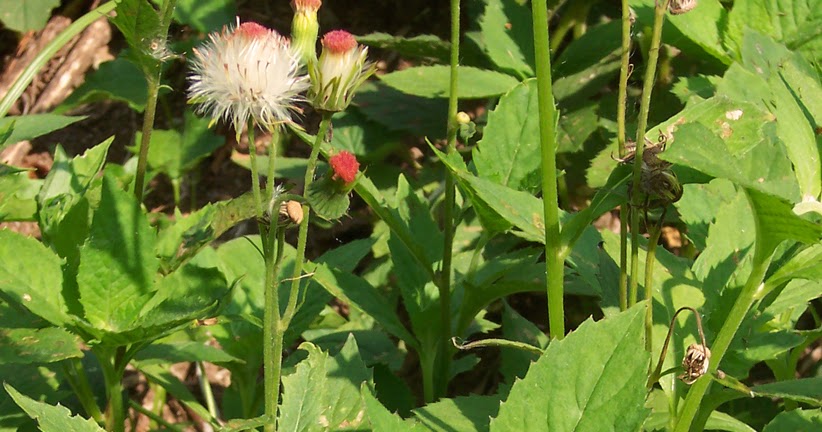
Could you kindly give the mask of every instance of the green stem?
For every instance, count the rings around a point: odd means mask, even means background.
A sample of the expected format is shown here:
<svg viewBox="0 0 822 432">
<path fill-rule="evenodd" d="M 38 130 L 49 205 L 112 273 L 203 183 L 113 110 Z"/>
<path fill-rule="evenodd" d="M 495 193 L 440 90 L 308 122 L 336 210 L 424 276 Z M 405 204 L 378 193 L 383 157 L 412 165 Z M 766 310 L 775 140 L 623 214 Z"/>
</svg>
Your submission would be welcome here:
<svg viewBox="0 0 822 432">
<path fill-rule="evenodd" d="M 437 357 L 438 379 L 435 380 L 437 387 L 434 398 L 442 397 L 447 393 L 453 349 L 450 343 L 452 333 L 451 312 L 451 282 L 454 230 L 454 218 L 456 187 L 452 172 L 445 170 L 445 197 L 443 211 L 443 248 L 442 267 L 436 282 L 439 290 L 440 312 L 440 323 L 442 331 Z M 447 152 L 451 154 L 455 153 L 458 128 L 457 120 L 458 100 L 458 86 L 460 39 L 460 0 L 450 0 L 450 21 L 451 41 L 449 99 L 447 122 Z"/>
<path fill-rule="evenodd" d="M 108 400 L 108 405 L 106 413 L 106 429 L 111 432 L 124 432 L 125 428 L 125 413 L 123 404 L 122 373 L 122 368 L 118 367 L 121 349 L 117 348 L 113 353 L 107 350 L 101 350 L 97 352 L 104 378 Z"/>
<path fill-rule="evenodd" d="M 643 156 L 645 144 L 644 138 L 646 131 L 652 92 L 654 86 L 661 39 L 662 29 L 667 9 L 668 0 L 657 0 L 654 15 L 654 22 L 650 47 L 648 53 L 645 75 L 643 79 L 643 88 L 636 134 L 636 145 L 632 183 L 631 204 L 631 252 L 632 266 L 630 282 L 629 306 L 635 305 L 638 282 L 639 218 L 639 210 L 642 198 L 640 186 Z"/>
<path fill-rule="evenodd" d="M 622 42 L 621 63 L 618 95 L 617 118 L 617 125 L 618 153 L 621 159 L 625 156 L 626 130 L 627 86 L 630 65 L 631 33 L 630 9 L 628 0 L 621 0 L 622 12 Z M 628 297 L 627 256 L 628 214 L 631 210 L 625 211 L 626 206 L 622 206 L 620 214 L 620 263 L 619 292 L 620 310 L 627 310 L 628 304 Z"/>
<path fill-rule="evenodd" d="M 624 311 L 628 309 L 628 291 L 627 250 L 628 227 L 630 207 L 626 205 L 622 205 L 620 213 L 620 264 L 619 287 L 619 298 L 620 310 Z"/>
<path fill-rule="evenodd" d="M 200 389 L 208 410 L 212 418 L 217 419 L 219 418 L 219 414 L 211 385 L 205 372 L 204 364 L 201 360 L 195 363 L 196 370 L 199 380 Z"/>
<path fill-rule="evenodd" d="M 259 178 L 259 171 L 257 161 L 255 138 L 255 126 L 253 120 L 249 120 L 247 129 L 248 143 L 248 147 L 250 162 L 251 178 L 252 176 L 251 188 L 254 201 L 255 213 L 260 234 L 263 237 L 266 230 L 262 222 L 263 220 L 263 208 Z M 263 241 L 263 249 L 265 253 L 266 243 Z"/>
<path fill-rule="evenodd" d="M 75 394 L 78 398 L 86 413 L 89 416 L 99 424 L 104 424 L 104 417 L 95 399 L 80 359 L 75 358 L 64 361 L 62 365 L 68 382 Z"/>
<path fill-rule="evenodd" d="M 4 118 L 13 105 L 19 98 L 32 81 L 42 67 L 44 67 L 54 55 L 70 41 L 95 21 L 106 15 L 116 8 L 117 2 L 110 1 L 101 5 L 87 13 L 75 21 L 43 48 L 23 71 L 9 89 L 7 93 L 0 101 L 0 118 Z"/>
<path fill-rule="evenodd" d="M 297 249 L 291 283 L 291 288 L 287 307 L 283 317 L 284 326 L 287 327 L 296 312 L 297 303 L 301 278 L 305 260 L 305 254 L 310 216 L 310 207 L 306 204 L 302 204 L 303 215 L 303 219 L 300 224 L 299 228 Z M 304 194 L 305 196 L 314 180 L 314 175 L 317 163 L 323 142 L 331 124 L 331 118 L 334 113 L 324 112 L 319 127 L 309 158 L 304 180 Z"/>
<path fill-rule="evenodd" d="M 659 222 L 650 236 L 647 248 L 645 267 L 645 295 L 646 305 L 645 328 L 645 349 L 649 354 L 653 352 L 653 281 L 655 261 L 655 254 L 661 233 L 667 209 L 663 209 Z M 654 364 L 650 363 L 649 372 Z"/>
<path fill-rule="evenodd" d="M 754 266 L 745 284 L 727 316 L 711 348 L 711 358 L 707 375 L 715 373 L 748 311 L 755 301 L 754 296 L 766 273 L 774 248 L 765 248 L 762 244 L 763 242 L 757 239 L 753 258 Z M 712 380 L 703 378 L 698 380 L 689 390 L 685 400 L 684 405 L 676 423 L 675 432 L 685 432 L 689 430 L 700 406 L 702 399 L 709 387 Z M 764 228 L 759 226 L 759 219 L 755 218 L 758 233 Z"/>
<path fill-rule="evenodd" d="M 548 14 L 546 0 L 533 0 L 532 5 L 532 16 L 534 35 L 537 82 L 538 90 L 540 137 L 542 160 L 542 184 L 545 231 L 545 252 L 549 323 L 549 333 L 552 338 L 562 339 L 565 333 L 563 296 L 564 262 L 561 252 L 557 181 L 556 174 L 556 154 L 555 111 L 553 98 L 548 26 Z"/>
<path fill-rule="evenodd" d="M 135 401 L 129 400 L 129 406 L 136 411 L 141 413 L 146 416 L 153 421 L 169 430 L 177 432 L 182 432 L 182 429 L 170 423 L 164 419 L 159 415 L 151 411 L 146 409 L 141 405 Z"/>
<path fill-rule="evenodd" d="M 268 170 L 267 175 L 266 194 L 268 199 L 271 200 L 273 196 L 275 185 L 276 165 L 277 147 L 279 144 L 279 129 L 275 128 L 272 133 L 268 151 Z M 271 218 L 274 219 L 274 215 L 277 213 L 278 209 L 271 209 Z"/>
<path fill-rule="evenodd" d="M 272 229 L 267 230 L 264 240 L 268 244 L 264 249 L 268 251 L 265 256 L 265 262 L 266 270 L 265 274 L 264 347 L 264 414 L 271 419 L 276 419 L 280 388 L 283 346 L 283 325 L 280 313 L 279 298 L 279 283 L 277 277 L 284 250 L 284 229 L 277 228 L 276 214 L 272 219 Z M 267 432 L 276 432 L 276 421 L 271 421 L 263 428 Z M 276 256 L 272 255 L 276 248 Z M 273 182 L 273 177 L 268 179 Z"/>
<path fill-rule="evenodd" d="M 154 395 L 152 405 L 152 412 L 157 416 L 161 417 L 164 406 L 166 402 L 167 394 L 166 389 L 157 383 L 149 382 L 149 385 L 152 390 Z M 149 425 L 155 427 L 157 425 Z"/>
<path fill-rule="evenodd" d="M 151 71 L 146 71 L 147 88 L 148 94 L 144 115 L 142 129 L 141 141 L 138 154 L 138 159 L 135 177 L 134 188 L 135 196 L 138 202 L 142 202 L 145 183 L 145 172 L 147 168 L 147 160 L 150 143 L 150 138 L 153 130 L 158 98 L 162 76 L 162 60 L 156 58 L 156 64 L 153 66 Z M 176 0 L 164 0 L 160 15 L 160 26 L 157 38 L 162 39 L 162 43 L 165 43 L 174 10 L 176 4 Z"/>
</svg>

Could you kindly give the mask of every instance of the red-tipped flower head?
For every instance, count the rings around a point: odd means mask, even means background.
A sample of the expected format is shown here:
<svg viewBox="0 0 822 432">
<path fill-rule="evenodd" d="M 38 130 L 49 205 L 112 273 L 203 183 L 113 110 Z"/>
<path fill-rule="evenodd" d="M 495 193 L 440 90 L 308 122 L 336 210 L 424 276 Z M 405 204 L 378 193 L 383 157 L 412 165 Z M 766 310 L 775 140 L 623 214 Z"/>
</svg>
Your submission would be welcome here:
<svg viewBox="0 0 822 432">
<path fill-rule="evenodd" d="M 345 184 L 350 184 L 355 180 L 359 169 L 359 164 L 355 156 L 351 153 L 347 151 L 341 151 L 341 152 L 333 156 L 328 160 L 334 173 L 332 179 L 342 179 Z"/>
<path fill-rule="evenodd" d="M 323 48 L 319 60 L 310 71 L 312 86 L 309 97 L 313 102 L 315 108 L 322 111 L 342 111 L 348 106 L 356 90 L 374 71 L 374 65 L 367 62 L 367 48 L 358 44 L 354 36 L 344 30 L 337 30 L 327 33 L 322 39 Z"/>
</svg>

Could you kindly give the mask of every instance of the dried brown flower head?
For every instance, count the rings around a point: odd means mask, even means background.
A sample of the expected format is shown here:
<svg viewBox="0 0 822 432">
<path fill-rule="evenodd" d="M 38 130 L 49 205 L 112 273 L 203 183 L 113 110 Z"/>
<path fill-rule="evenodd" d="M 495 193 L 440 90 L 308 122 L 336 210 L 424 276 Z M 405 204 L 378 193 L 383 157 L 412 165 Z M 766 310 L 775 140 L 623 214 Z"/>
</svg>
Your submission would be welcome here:
<svg viewBox="0 0 822 432">
<path fill-rule="evenodd" d="M 709 366 L 709 362 L 711 354 L 710 349 L 703 345 L 699 344 L 691 344 L 687 350 L 682 363 L 685 372 L 677 377 L 690 386 L 692 384 L 700 377 L 707 373 Z"/>
</svg>

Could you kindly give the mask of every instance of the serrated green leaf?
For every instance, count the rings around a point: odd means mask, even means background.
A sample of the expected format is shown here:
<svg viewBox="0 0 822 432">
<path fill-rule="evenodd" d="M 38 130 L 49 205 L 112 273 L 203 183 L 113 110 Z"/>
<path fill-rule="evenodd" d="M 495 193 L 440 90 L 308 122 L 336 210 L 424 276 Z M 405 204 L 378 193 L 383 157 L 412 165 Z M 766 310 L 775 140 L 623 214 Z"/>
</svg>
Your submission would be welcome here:
<svg viewBox="0 0 822 432">
<path fill-rule="evenodd" d="M 0 260 L 3 264 L 0 268 L 0 292 L 5 301 L 21 304 L 32 312 L 55 325 L 60 326 L 71 322 L 67 307 L 61 291 L 63 281 L 60 258 L 38 241 L 3 228 L 0 232 Z"/>
<path fill-rule="evenodd" d="M 116 15 L 110 19 L 116 25 L 125 38 L 129 45 L 133 50 L 130 54 L 133 59 L 143 70 L 147 71 L 157 65 L 158 60 L 151 56 L 152 44 L 165 43 L 164 39 L 158 42 L 157 38 L 160 36 L 160 18 L 158 13 L 147 0 L 117 0 Z"/>
<path fill-rule="evenodd" d="M 38 179 L 29 179 L 29 170 L 21 170 L 4 164 L 0 164 L 0 222 L 11 221 L 30 221 L 36 219 L 37 207 L 37 202 L 36 197 L 42 187 L 43 181 Z"/>
<path fill-rule="evenodd" d="M 5 389 L 14 400 L 29 416 L 37 421 L 41 431 L 46 432 L 102 432 L 103 430 L 93 420 L 75 416 L 66 408 L 59 405 L 53 406 L 43 402 L 36 401 L 20 393 L 8 384 L 4 384 Z"/>
<path fill-rule="evenodd" d="M 80 249 L 80 263 L 77 276 L 78 288 L 86 319 L 94 328 L 107 332 L 115 333 L 129 329 L 155 289 L 154 280 L 160 262 L 154 254 L 155 234 L 140 206 L 131 194 L 121 190 L 109 175 L 103 179 L 102 197 L 99 207 L 95 210 L 88 238 Z"/>
<path fill-rule="evenodd" d="M 368 418 L 374 432 L 418 432 L 427 431 L 428 429 L 416 423 L 404 422 L 402 418 L 388 411 L 373 395 L 367 384 L 363 383 L 361 386 L 361 395 L 364 401 Z"/>
<path fill-rule="evenodd" d="M 822 406 L 822 377 L 813 377 L 800 379 L 784 381 L 779 381 L 771 383 L 754 386 L 751 389 L 755 396 L 786 399 L 817 406 Z"/>
<path fill-rule="evenodd" d="M 822 236 L 822 225 L 811 222 L 798 216 L 793 213 L 790 204 L 774 196 L 765 194 L 756 190 L 746 189 L 751 207 L 757 219 L 757 241 L 762 243 L 762 248 L 770 255 L 782 241 L 793 240 L 803 243 L 810 244 L 818 242 Z"/>
<path fill-rule="evenodd" d="M 534 76 L 535 65 L 533 41 L 533 31 L 530 8 L 524 1 L 484 0 L 485 8 L 479 22 L 482 47 L 492 62 L 502 70 L 523 78 Z"/>
<path fill-rule="evenodd" d="M 736 189 L 730 181 L 723 179 L 716 179 L 707 184 L 689 184 L 683 185 L 683 196 L 678 202 L 674 204 L 682 220 L 687 223 L 686 235 L 700 251 L 705 249 L 709 226 L 713 221 L 719 208 L 733 199 L 736 195 Z"/>
<path fill-rule="evenodd" d="M 0 145 L 0 150 L 7 145 L 16 143 L 20 141 L 30 140 L 63 128 L 86 118 L 85 116 L 65 116 L 53 114 L 29 114 L 29 115 L 9 117 L 0 119 L 0 130 L 8 129 L 10 133 Z"/>
<path fill-rule="evenodd" d="M 500 404 L 499 398 L 495 396 L 472 395 L 448 399 L 444 399 L 413 410 L 415 419 L 432 431 L 439 432 L 447 432 L 457 430 L 463 432 L 483 432 L 488 431 L 489 420 L 497 414 Z"/>
<path fill-rule="evenodd" d="M 732 63 L 732 58 L 722 44 L 726 34 L 728 18 L 728 12 L 719 0 L 701 0 L 696 7 L 687 13 L 678 15 L 666 14 L 663 35 L 663 42 L 673 45 L 689 55 L 698 58 L 710 61 L 719 65 Z M 631 0 L 630 5 L 636 11 L 638 19 L 642 26 L 652 26 L 654 4 L 653 0 Z"/>
<path fill-rule="evenodd" d="M 717 178 L 724 178 L 746 187 L 777 195 L 793 201 L 798 199 L 799 192 L 795 176 L 782 144 L 774 139 L 766 139 L 759 142 L 752 148 L 736 154 L 730 149 L 722 139 L 700 123 L 688 123 L 679 127 L 676 132 L 676 140 L 661 154 L 661 158 L 680 165 L 687 166 Z"/>
<path fill-rule="evenodd" d="M 49 327 L 41 329 L 15 328 L 0 328 L 0 343 L 4 348 L 0 353 L 0 364 L 50 363 L 70 358 L 82 357 L 83 353 L 80 349 L 80 339 L 60 328 Z"/>
<path fill-rule="evenodd" d="M 362 44 L 371 47 L 395 51 L 405 58 L 414 58 L 433 59 L 442 62 L 447 62 L 449 57 L 450 49 L 450 44 L 436 36 L 430 35 L 422 35 L 411 37 L 394 36 L 386 33 L 378 32 L 356 37 L 357 41 Z"/>
<path fill-rule="evenodd" d="M 719 77 L 711 75 L 698 75 L 692 76 L 679 77 L 672 87 L 671 92 L 684 104 L 692 103 L 708 99 L 715 95 L 717 83 L 721 80 Z"/>
<path fill-rule="evenodd" d="M 87 76 L 83 84 L 74 91 L 69 96 L 56 110 L 60 113 L 77 106 L 101 100 L 112 100 L 126 102 L 131 109 L 137 112 L 143 112 L 147 101 L 147 84 L 144 74 L 133 64 L 121 56 L 111 61 L 100 64 L 99 68 Z"/>
<path fill-rule="evenodd" d="M 819 429 L 822 425 L 822 409 L 795 409 L 795 410 L 783 412 L 779 414 L 769 423 L 764 427 L 763 432 L 794 432 L 805 431 L 810 432 Z"/>
<path fill-rule="evenodd" d="M 495 109 L 488 114 L 488 123 L 483 132 L 483 137 L 473 151 L 473 160 L 479 176 L 510 188 L 534 193 L 540 189 L 541 177 L 541 154 L 539 136 L 539 120 L 536 116 L 528 114 L 538 111 L 537 80 L 531 79 L 519 84 L 502 96 Z M 558 115 L 557 110 L 552 110 L 554 118 Z"/>
<path fill-rule="evenodd" d="M 822 280 L 822 243 L 815 243 L 802 250 L 780 266 L 765 282 L 765 286 L 762 291 L 759 297 L 763 297 L 777 286 L 791 279 L 796 278 L 806 279 L 818 282 Z"/>
<path fill-rule="evenodd" d="M 1 0 L 0 5 L 0 19 L 6 27 L 17 32 L 37 31 L 42 29 L 46 24 L 51 14 L 52 9 L 60 5 L 60 0 L 27 0 L 23 1 L 15 0 Z"/>
<path fill-rule="evenodd" d="M 357 110 L 353 109 L 336 114 L 333 119 L 333 133 L 331 143 L 331 147 L 341 150 L 346 150 L 356 155 L 359 161 L 380 161 L 397 147 L 399 143 L 399 138 L 398 134 L 390 132 L 387 128 L 380 124 L 369 120 Z"/>
<path fill-rule="evenodd" d="M 324 401 L 327 396 L 327 385 L 329 377 L 327 371 L 329 363 L 327 354 L 314 345 L 306 342 L 300 345 L 300 349 L 308 351 L 308 357 L 296 365 L 295 372 L 282 378 L 283 396 L 278 411 L 278 429 L 297 432 L 310 432 L 322 430 L 328 425 L 322 423 L 321 418 L 325 411 Z"/>
<path fill-rule="evenodd" d="M 411 95 L 429 98 L 447 98 L 449 90 L 450 67 L 442 65 L 433 66 L 418 66 L 379 76 L 382 82 L 398 90 Z M 477 99 L 498 96 L 508 91 L 513 87 L 518 84 L 518 80 L 508 75 L 493 71 L 464 66 L 459 68 L 458 95 L 459 99 Z"/>
<path fill-rule="evenodd" d="M 747 33 L 753 31 L 772 37 L 792 49 L 801 52 L 809 59 L 819 59 L 822 55 L 822 38 L 818 38 L 822 19 L 822 12 L 816 0 L 752 0 L 743 2 L 735 3 L 728 16 L 728 29 L 725 40 L 729 47 L 741 53 Z"/>
<path fill-rule="evenodd" d="M 360 386 L 364 383 L 372 383 L 372 373 L 367 369 L 360 356 L 358 345 L 355 338 L 351 334 L 338 354 L 327 359 L 326 372 L 328 376 L 324 393 L 326 397 L 324 403 L 325 409 L 322 419 L 330 430 L 356 429 L 363 424 L 365 407 L 360 398 Z"/>
<path fill-rule="evenodd" d="M 500 405 L 499 415 L 491 421 L 490 430 L 494 432 L 509 431 L 599 431 L 604 429 L 623 430 L 638 430 L 648 414 L 643 406 L 646 394 L 645 383 L 648 355 L 643 348 L 643 322 L 644 302 L 627 311 L 596 323 L 588 320 L 562 341 L 553 341 L 540 359 L 532 365 L 526 377 L 514 384 L 507 400 Z"/>
</svg>

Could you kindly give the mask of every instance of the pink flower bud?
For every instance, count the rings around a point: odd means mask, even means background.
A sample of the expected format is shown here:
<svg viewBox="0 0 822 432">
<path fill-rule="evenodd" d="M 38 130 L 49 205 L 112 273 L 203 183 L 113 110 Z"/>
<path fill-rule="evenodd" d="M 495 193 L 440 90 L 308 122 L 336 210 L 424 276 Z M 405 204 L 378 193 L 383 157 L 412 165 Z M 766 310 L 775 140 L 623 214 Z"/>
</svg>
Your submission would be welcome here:
<svg viewBox="0 0 822 432">
<path fill-rule="evenodd" d="M 359 163 L 354 155 L 347 151 L 341 151 L 341 152 L 333 156 L 328 160 L 334 173 L 332 179 L 342 179 L 345 184 L 350 184 L 355 180 L 359 169 Z"/>
</svg>

